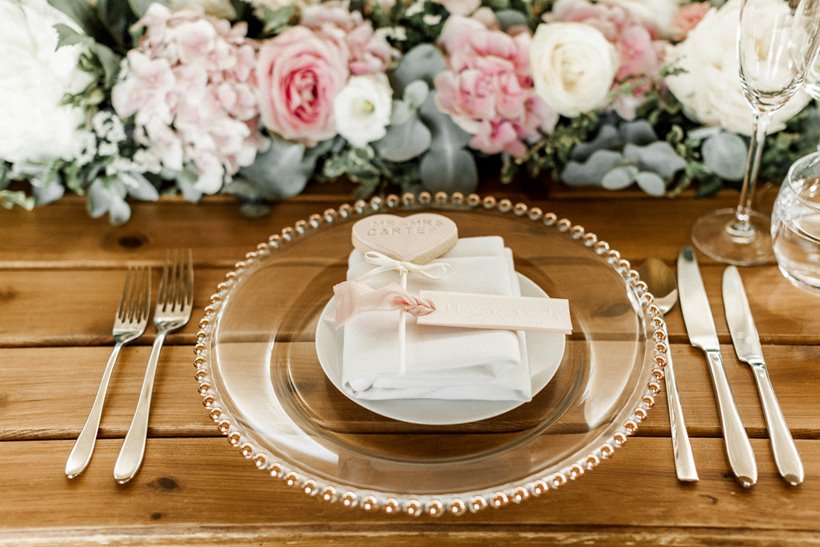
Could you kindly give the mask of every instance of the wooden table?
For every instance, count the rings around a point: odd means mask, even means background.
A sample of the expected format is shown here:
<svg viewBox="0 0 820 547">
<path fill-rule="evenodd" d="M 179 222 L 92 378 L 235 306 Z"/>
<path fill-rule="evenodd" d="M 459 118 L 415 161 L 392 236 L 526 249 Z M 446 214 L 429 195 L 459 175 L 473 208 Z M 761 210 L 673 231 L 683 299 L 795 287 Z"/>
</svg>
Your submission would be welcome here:
<svg viewBox="0 0 820 547">
<path fill-rule="evenodd" d="M 684 409 L 701 478 L 698 484 L 680 485 L 675 478 L 664 394 L 635 437 L 612 459 L 578 481 L 523 504 L 457 517 L 411 519 L 349 509 L 310 498 L 260 473 L 227 444 L 203 409 L 193 381 L 192 347 L 196 325 L 211 292 L 234 262 L 281 227 L 342 202 L 342 195 L 313 194 L 275 205 L 270 216 L 259 221 L 242 218 L 234 202 L 218 198 L 195 207 L 179 201 L 136 205 L 131 223 L 119 228 L 88 218 L 82 201 L 71 199 L 33 211 L 0 212 L 0 509 L 0 544 L 129 543 L 206 544 L 224 540 L 248 545 L 268 542 L 355 544 L 374 541 L 392 545 L 412 545 L 422 539 L 454 544 L 462 542 L 581 543 L 751 544 L 820 543 L 820 301 L 789 286 L 773 265 L 742 270 L 777 393 L 805 464 L 807 480 L 801 487 L 790 487 L 777 475 L 751 371 L 735 360 L 720 301 L 721 266 L 701 260 L 731 383 L 758 460 L 760 475 L 758 486 L 744 491 L 731 478 L 724 453 L 714 398 L 704 358 L 688 345 L 678 307 L 668 317 Z M 158 370 L 144 467 L 132 482 L 122 487 L 111 478 L 114 460 L 130 420 L 153 336 L 151 328 L 136 346 L 125 348 L 113 377 L 95 455 L 87 472 L 71 482 L 62 475 L 66 457 L 85 419 L 112 343 L 110 332 L 127 261 L 159 264 L 167 247 L 193 247 L 197 270 L 193 321 L 168 339 Z M 634 264 L 656 255 L 672 265 L 694 218 L 718 206 L 730 206 L 735 194 L 712 200 L 685 198 L 670 200 L 612 194 L 602 199 L 571 194 L 532 204 L 553 211 L 601 235 Z"/>
</svg>

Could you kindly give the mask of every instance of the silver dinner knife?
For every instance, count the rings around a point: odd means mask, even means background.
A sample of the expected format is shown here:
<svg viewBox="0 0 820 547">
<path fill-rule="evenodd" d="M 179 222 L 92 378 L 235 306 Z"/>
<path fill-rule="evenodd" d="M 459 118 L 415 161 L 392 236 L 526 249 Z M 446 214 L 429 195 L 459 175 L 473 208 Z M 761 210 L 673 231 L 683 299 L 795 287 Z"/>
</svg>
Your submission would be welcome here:
<svg viewBox="0 0 820 547">
<path fill-rule="evenodd" d="M 738 268 L 731 266 L 724 271 L 722 284 L 723 300 L 727 321 L 736 353 L 739 360 L 749 365 L 753 371 L 760 396 L 777 468 L 784 479 L 792 485 L 801 484 L 805 478 L 802 462 L 774 392 L 762 351 L 761 344 Z"/>
<path fill-rule="evenodd" d="M 757 467 L 753 451 L 736 406 L 728 381 L 721 356 L 719 343 L 708 300 L 693 249 L 687 246 L 680 252 L 677 265 L 680 302 L 685 324 L 691 344 L 705 352 L 717 400 L 726 449 L 731 468 L 741 486 L 750 487 L 757 482 Z"/>
</svg>

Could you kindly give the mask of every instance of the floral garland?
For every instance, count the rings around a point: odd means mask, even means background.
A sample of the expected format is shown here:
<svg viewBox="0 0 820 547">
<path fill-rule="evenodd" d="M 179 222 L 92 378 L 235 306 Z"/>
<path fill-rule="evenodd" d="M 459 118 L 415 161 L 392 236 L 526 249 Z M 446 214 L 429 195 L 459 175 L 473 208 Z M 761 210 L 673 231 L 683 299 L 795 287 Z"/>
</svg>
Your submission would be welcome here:
<svg viewBox="0 0 820 547">
<path fill-rule="evenodd" d="M 619 0 L 274 0 L 95 0 L 0 0 L 0 200 L 0 205 L 30 207 L 60 199 L 67 190 L 87 196 L 90 215 L 121 223 L 130 218 L 128 199 L 149 200 L 178 192 L 191 201 L 219 192 L 236 195 L 249 215 L 265 213 L 267 201 L 300 193 L 308 182 L 344 177 L 359 184 L 358 197 L 389 191 L 475 192 L 480 176 L 495 168 L 505 183 L 520 173 L 533 178 L 545 173 L 569 185 L 596 185 L 615 190 L 636 184 L 648 194 L 673 196 L 694 183 L 704 195 L 741 181 L 752 115 L 742 95 L 734 51 L 739 1 Z M 815 149 L 820 138 L 820 112 L 802 92 L 775 116 L 761 175 L 775 181 L 797 157 Z"/>
</svg>

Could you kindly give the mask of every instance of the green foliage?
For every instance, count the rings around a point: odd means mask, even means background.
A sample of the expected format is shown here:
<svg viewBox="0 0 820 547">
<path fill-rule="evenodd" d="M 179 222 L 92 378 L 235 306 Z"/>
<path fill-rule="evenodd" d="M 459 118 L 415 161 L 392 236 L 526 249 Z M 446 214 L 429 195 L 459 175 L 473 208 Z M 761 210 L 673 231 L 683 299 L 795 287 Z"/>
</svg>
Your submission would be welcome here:
<svg viewBox="0 0 820 547">
<path fill-rule="evenodd" d="M 351 0 L 350 9 L 360 11 L 364 16 L 372 21 L 374 28 L 388 28 L 394 31 L 389 38 L 392 44 L 403 53 L 409 51 L 419 44 L 433 44 L 439 36 L 449 14 L 442 4 L 429 0 L 418 0 L 414 2 L 395 1 L 392 6 L 385 9 L 380 3 L 367 0 Z"/>
<path fill-rule="evenodd" d="M 516 173 L 519 166 L 525 166 L 528 173 L 531 177 L 536 177 L 542 173 L 550 173 L 554 175 L 569 161 L 571 152 L 575 146 L 587 140 L 592 131 L 596 129 L 599 123 L 599 116 L 594 113 L 587 113 L 571 119 L 562 119 L 551 135 L 547 135 L 532 145 L 527 157 L 505 164 L 502 173 L 502 182 L 510 182 Z"/>
</svg>

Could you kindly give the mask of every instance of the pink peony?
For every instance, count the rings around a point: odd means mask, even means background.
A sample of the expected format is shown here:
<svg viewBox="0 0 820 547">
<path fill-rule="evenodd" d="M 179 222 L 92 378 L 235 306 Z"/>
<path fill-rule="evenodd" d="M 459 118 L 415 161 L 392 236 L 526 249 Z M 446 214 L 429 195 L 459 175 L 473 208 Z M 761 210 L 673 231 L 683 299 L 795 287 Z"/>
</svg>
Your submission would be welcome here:
<svg viewBox="0 0 820 547">
<path fill-rule="evenodd" d="M 343 42 L 331 40 L 303 26 L 296 26 L 288 29 L 263 45 L 260 50 L 256 69 L 261 116 L 264 125 L 286 139 L 298 141 L 310 146 L 335 136 L 336 131 L 333 113 L 333 99 L 345 85 L 349 75 L 349 52 Z"/>
<path fill-rule="evenodd" d="M 347 2 L 331 1 L 303 7 L 300 24 L 327 38 L 347 47 L 349 54 L 349 69 L 351 74 L 360 75 L 386 72 L 393 59 L 398 56 L 398 52 L 390 45 L 384 32 L 374 30 L 371 22 L 364 20 L 360 12 L 350 10 Z"/>
<path fill-rule="evenodd" d="M 436 102 L 439 109 L 449 114 L 460 127 L 472 135 L 470 146 L 488 154 L 506 152 L 516 157 L 526 156 L 527 151 L 526 142 L 536 139 L 542 132 L 552 132 L 558 117 L 535 93 L 529 71 L 529 50 L 531 38 L 529 32 L 522 32 L 513 37 L 501 31 L 491 30 L 475 20 L 460 16 L 450 16 L 442 31 L 441 42 L 447 56 L 448 69 L 435 76 Z"/>
<path fill-rule="evenodd" d="M 129 52 L 121 73 L 121 78 L 112 91 L 112 104 L 121 117 L 134 116 L 135 139 L 167 169 L 176 172 L 191 167 L 197 174 L 196 189 L 204 193 L 214 193 L 243 166 L 250 165 L 266 143 L 258 128 L 259 110 L 255 92 L 254 47 L 245 37 L 246 26 L 188 11 L 171 12 L 162 4 L 154 3 L 135 27 L 145 31 L 137 47 Z"/>
<path fill-rule="evenodd" d="M 674 39 L 679 41 L 685 39 L 689 32 L 696 27 L 711 8 L 711 4 L 704 2 L 695 2 L 681 7 L 677 12 L 670 29 L 670 34 Z"/>
</svg>

